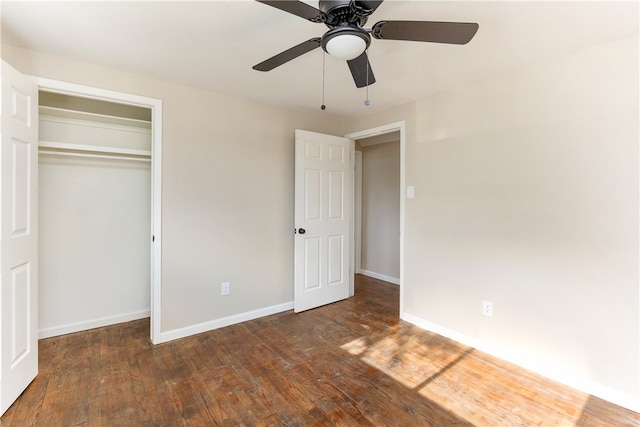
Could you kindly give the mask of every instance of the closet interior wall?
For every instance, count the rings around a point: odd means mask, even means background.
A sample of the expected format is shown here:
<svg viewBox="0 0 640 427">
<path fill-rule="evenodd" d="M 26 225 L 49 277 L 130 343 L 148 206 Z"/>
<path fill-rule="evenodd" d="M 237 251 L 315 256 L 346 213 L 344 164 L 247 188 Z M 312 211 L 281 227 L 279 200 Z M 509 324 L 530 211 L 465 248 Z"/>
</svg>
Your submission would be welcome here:
<svg viewBox="0 0 640 427">
<path fill-rule="evenodd" d="M 148 109 L 40 91 L 39 126 L 39 255 L 39 337 L 43 338 L 146 317 L 150 315 L 151 219 L 151 113 Z"/>
<path fill-rule="evenodd" d="M 391 133 L 359 140 L 357 147 L 362 154 L 361 177 L 361 214 L 359 220 L 359 230 L 361 234 L 360 265 L 360 274 L 394 283 L 400 285 L 400 203 L 401 199 L 400 176 L 400 137 L 398 132 Z"/>
</svg>

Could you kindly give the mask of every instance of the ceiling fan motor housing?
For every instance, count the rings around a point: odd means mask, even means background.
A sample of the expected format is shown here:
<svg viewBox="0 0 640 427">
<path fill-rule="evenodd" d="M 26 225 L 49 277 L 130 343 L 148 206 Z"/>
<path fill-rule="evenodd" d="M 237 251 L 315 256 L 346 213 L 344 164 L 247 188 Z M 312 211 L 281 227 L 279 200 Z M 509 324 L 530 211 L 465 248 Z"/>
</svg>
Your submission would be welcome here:
<svg viewBox="0 0 640 427">
<path fill-rule="evenodd" d="M 368 16 L 363 10 L 354 5 L 356 4 L 350 0 L 319 0 L 319 9 L 324 15 L 324 23 L 330 28 L 348 25 L 353 25 L 362 27 L 366 24 Z"/>
</svg>

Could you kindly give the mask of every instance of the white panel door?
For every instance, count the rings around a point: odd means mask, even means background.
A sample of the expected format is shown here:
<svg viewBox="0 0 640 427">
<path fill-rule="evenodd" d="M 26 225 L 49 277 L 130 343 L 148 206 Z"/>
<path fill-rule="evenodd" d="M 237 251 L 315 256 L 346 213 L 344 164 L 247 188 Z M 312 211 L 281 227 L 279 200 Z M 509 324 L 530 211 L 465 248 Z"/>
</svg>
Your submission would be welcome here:
<svg viewBox="0 0 640 427">
<path fill-rule="evenodd" d="M 37 160 L 38 143 L 37 122 L 38 90 L 36 85 L 3 61 L 1 71 L 1 121 L 0 130 L 1 140 L 0 163 L 0 326 L 1 333 L 0 348 L 0 414 L 4 413 L 35 377 L 38 371 L 37 304 Z"/>
<path fill-rule="evenodd" d="M 345 138 L 297 130 L 295 134 L 295 210 L 294 311 L 299 312 L 344 299 L 349 297 L 351 277 L 352 244 L 351 229 L 353 197 L 353 171 L 351 155 L 351 141 Z"/>
</svg>

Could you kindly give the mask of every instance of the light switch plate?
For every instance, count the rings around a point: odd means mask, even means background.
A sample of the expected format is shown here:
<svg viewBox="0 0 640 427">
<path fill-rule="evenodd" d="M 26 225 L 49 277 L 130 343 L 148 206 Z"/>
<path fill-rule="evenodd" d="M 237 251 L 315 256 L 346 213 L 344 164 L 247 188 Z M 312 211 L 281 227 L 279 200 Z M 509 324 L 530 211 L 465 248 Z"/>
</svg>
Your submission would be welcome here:
<svg viewBox="0 0 640 427">
<path fill-rule="evenodd" d="M 414 198 L 415 191 L 414 186 L 407 186 L 407 198 L 412 199 Z"/>
</svg>

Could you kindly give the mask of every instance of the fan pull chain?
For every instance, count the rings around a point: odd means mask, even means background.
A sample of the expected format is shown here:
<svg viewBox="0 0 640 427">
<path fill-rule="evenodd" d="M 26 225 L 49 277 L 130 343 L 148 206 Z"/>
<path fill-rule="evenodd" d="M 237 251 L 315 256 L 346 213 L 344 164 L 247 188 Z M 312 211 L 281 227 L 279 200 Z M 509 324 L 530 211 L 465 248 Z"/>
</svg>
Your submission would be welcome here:
<svg viewBox="0 0 640 427">
<path fill-rule="evenodd" d="M 369 78 L 368 80 L 369 73 L 369 65 L 368 54 L 368 50 L 369 49 L 365 50 L 365 55 L 367 60 L 366 71 L 366 98 L 364 102 L 364 105 L 368 107 L 369 105 L 370 107 L 369 92 Z"/>
<path fill-rule="evenodd" d="M 323 57 L 322 77 L 322 104 L 320 108 L 324 111 L 326 109 L 325 100 L 325 58 L 326 54 L 323 49 L 323 54 L 322 59 Z"/>
</svg>

